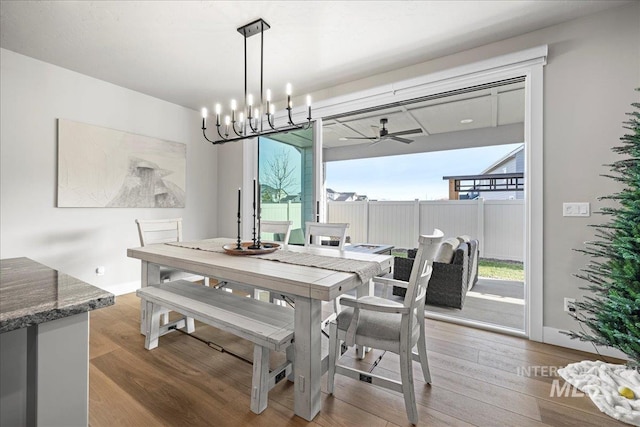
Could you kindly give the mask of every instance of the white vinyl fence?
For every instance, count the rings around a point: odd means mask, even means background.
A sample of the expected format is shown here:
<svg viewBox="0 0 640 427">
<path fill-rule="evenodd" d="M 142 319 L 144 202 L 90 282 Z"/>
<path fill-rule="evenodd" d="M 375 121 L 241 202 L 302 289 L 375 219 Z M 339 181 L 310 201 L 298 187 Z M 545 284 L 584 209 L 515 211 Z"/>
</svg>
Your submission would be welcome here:
<svg viewBox="0 0 640 427">
<path fill-rule="evenodd" d="M 302 229 L 304 228 L 301 222 L 301 203 L 293 203 L 290 202 L 286 203 L 261 203 L 261 212 L 262 218 L 273 220 L 289 220 L 293 221 L 292 229 Z"/>
<path fill-rule="evenodd" d="M 485 200 L 474 200 L 430 201 L 374 201 L 350 202 L 328 202 L 327 222 L 346 222 L 350 224 L 348 232 L 352 243 L 376 243 L 389 244 L 399 248 L 413 248 L 417 246 L 417 238 L 419 234 L 430 234 L 434 228 L 441 229 L 447 238 L 465 234 L 480 241 L 480 257 L 506 260 L 523 261 L 524 245 L 524 200 Z"/>
</svg>

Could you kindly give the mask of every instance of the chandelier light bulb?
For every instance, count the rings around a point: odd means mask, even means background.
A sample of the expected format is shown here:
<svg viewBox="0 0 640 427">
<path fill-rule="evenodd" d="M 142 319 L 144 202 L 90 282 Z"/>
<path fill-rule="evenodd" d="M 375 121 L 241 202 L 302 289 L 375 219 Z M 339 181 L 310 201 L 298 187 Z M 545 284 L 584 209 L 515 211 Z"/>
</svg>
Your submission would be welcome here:
<svg viewBox="0 0 640 427">
<path fill-rule="evenodd" d="M 216 104 L 215 107 L 215 112 L 217 116 L 218 114 L 218 117 L 221 113 L 221 106 L 220 104 Z"/>
<path fill-rule="evenodd" d="M 269 112 L 272 116 L 275 112 L 275 104 L 271 103 L 269 108 Z"/>
<path fill-rule="evenodd" d="M 229 126 L 231 120 L 229 115 L 225 116 L 225 125 L 228 126 Z"/>
<path fill-rule="evenodd" d="M 205 119 L 206 119 L 208 115 L 208 111 L 207 108 L 202 108 L 202 118 Z"/>
<path fill-rule="evenodd" d="M 239 121 L 240 123 L 244 123 L 244 114 L 242 111 L 239 115 Z"/>
<path fill-rule="evenodd" d="M 234 111 L 237 109 L 237 103 L 235 99 L 232 99 L 231 102 L 231 110 Z"/>
<path fill-rule="evenodd" d="M 266 99 L 269 103 L 271 100 L 271 90 L 269 89 L 267 89 L 266 94 Z"/>
<path fill-rule="evenodd" d="M 311 96 L 309 95 L 308 94 L 306 98 L 307 104 L 307 106 L 310 107 L 311 105 Z"/>
<path fill-rule="evenodd" d="M 247 103 L 250 108 L 253 106 L 253 96 L 254 95 L 250 94 L 248 95 L 247 96 Z"/>
<path fill-rule="evenodd" d="M 261 118 L 260 117 L 258 108 L 257 107 L 254 111 L 254 117 L 257 119 Z"/>
<path fill-rule="evenodd" d="M 290 83 L 287 83 L 286 88 L 286 95 L 290 96 L 292 93 L 292 87 Z"/>
</svg>

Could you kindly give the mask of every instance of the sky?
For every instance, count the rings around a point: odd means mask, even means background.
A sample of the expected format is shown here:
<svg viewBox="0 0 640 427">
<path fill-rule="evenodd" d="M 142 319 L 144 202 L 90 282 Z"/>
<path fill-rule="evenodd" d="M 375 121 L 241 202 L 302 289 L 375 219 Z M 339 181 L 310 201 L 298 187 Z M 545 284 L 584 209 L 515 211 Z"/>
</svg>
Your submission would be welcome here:
<svg viewBox="0 0 640 427">
<path fill-rule="evenodd" d="M 326 187 L 339 192 L 354 192 L 360 195 L 365 195 L 371 200 L 431 200 L 448 199 L 448 181 L 442 180 L 443 176 L 471 175 L 480 173 L 501 158 L 522 144 L 513 144 L 433 152 L 364 159 L 326 162 Z"/>
</svg>

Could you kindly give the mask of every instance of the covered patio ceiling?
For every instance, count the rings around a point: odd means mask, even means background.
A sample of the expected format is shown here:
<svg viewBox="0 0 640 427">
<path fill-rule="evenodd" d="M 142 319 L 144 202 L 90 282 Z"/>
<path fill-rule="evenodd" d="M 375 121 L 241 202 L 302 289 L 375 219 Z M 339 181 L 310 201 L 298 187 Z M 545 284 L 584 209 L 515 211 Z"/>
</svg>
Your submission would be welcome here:
<svg viewBox="0 0 640 427">
<path fill-rule="evenodd" d="M 505 144 L 520 143 L 524 141 L 524 115 L 525 99 L 524 78 L 491 85 L 435 95 L 396 105 L 390 105 L 324 118 L 323 123 L 323 161 L 333 161 L 388 156 Z M 275 135 L 270 138 L 296 146 L 311 146 L 311 131 L 296 131 Z M 382 117 L 387 119 L 386 128 L 390 134 L 414 129 L 418 132 L 401 136 L 413 142 L 405 143 L 390 139 L 375 140 Z"/>
</svg>

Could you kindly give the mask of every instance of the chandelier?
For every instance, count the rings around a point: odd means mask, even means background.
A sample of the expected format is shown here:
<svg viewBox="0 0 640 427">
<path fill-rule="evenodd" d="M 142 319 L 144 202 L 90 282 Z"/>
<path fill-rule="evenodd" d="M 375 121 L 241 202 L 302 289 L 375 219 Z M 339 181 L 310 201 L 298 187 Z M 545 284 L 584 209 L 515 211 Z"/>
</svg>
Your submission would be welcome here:
<svg viewBox="0 0 640 427">
<path fill-rule="evenodd" d="M 307 94 L 307 106 L 308 114 L 306 123 L 302 124 L 293 123 L 292 114 L 293 104 L 291 100 L 292 88 L 290 82 L 286 86 L 287 104 L 286 108 L 288 121 L 286 126 L 275 127 L 275 106 L 271 99 L 271 91 L 267 88 L 266 95 L 266 106 L 263 97 L 263 68 L 264 32 L 270 28 L 269 24 L 262 19 L 259 19 L 236 29 L 244 38 L 244 106 L 239 109 L 236 100 L 230 100 L 230 114 L 225 114 L 222 122 L 222 108 L 220 104 L 215 104 L 215 123 L 217 135 L 214 139 L 208 138 L 206 133 L 207 127 L 208 109 L 202 108 L 202 129 L 204 138 L 213 144 L 218 144 L 277 133 L 300 129 L 304 130 L 309 128 L 311 124 L 311 97 Z M 253 95 L 247 93 L 247 38 L 260 33 L 260 87 L 259 100 L 254 100 Z"/>
</svg>

